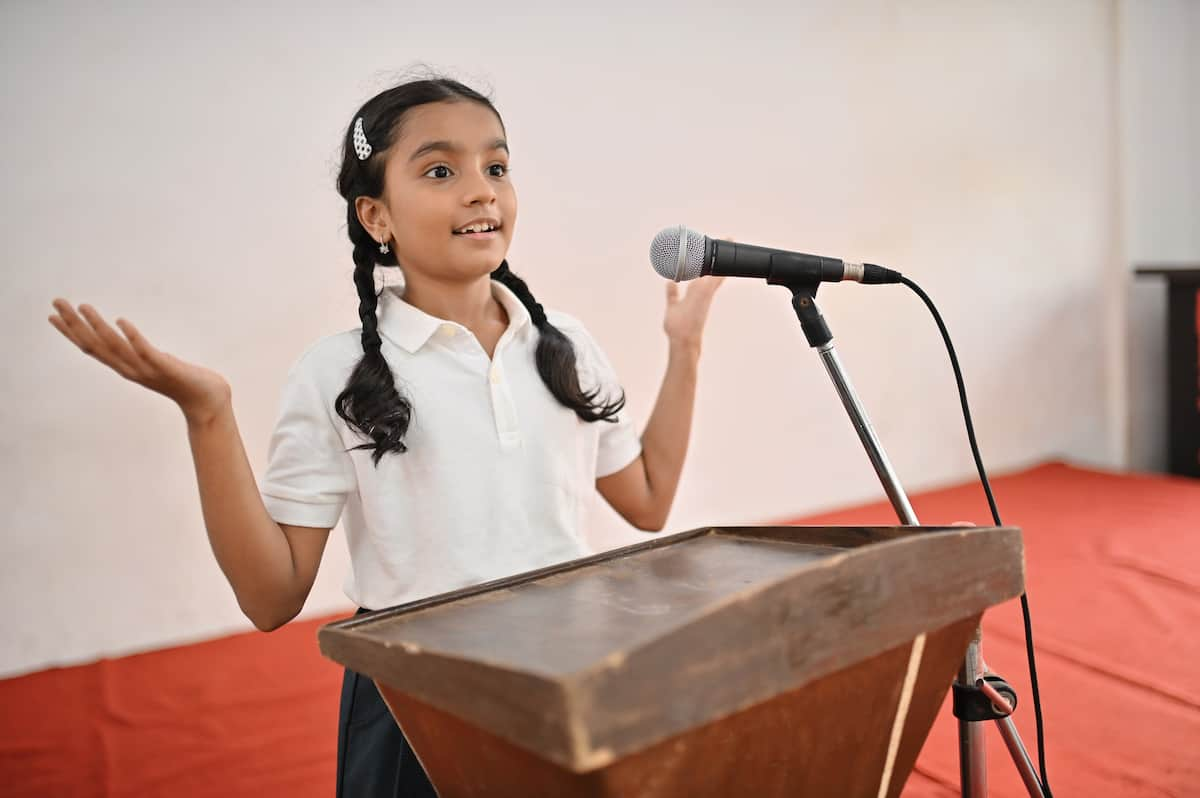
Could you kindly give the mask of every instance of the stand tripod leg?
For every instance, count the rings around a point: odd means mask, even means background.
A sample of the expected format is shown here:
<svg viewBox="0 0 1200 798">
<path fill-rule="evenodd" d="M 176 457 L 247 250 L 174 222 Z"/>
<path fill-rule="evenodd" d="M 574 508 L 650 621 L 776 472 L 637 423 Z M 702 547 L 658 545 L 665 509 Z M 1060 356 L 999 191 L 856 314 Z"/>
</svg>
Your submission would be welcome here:
<svg viewBox="0 0 1200 798">
<path fill-rule="evenodd" d="M 986 795 L 987 764 L 983 721 L 968 721 L 959 717 L 960 771 L 963 797 L 972 798 Z M 1044 793 L 1035 768 L 1021 740 L 1011 715 L 995 718 L 995 722 L 1012 760 L 1031 798 L 1044 798 Z M 986 669 L 982 656 L 982 630 L 977 628 L 975 636 L 969 646 L 958 680 L 962 685 L 975 685 L 985 674 Z M 1013 708 L 1009 707 L 1004 710 L 1010 712 Z"/>
<path fill-rule="evenodd" d="M 987 768 L 986 745 L 984 734 L 985 728 L 981 722 L 968 721 L 958 718 L 960 780 L 962 798 L 987 798 Z M 959 673 L 959 683 L 965 685 L 973 685 L 982 674 L 982 665 L 980 653 L 981 630 L 977 629 L 965 655 L 964 663 Z"/>
<path fill-rule="evenodd" d="M 1001 736 L 1005 743 L 1021 777 L 1030 795 L 1036 798 L 1044 798 L 1044 794 L 1034 766 L 1020 738 L 1011 716 L 995 720 Z"/>
</svg>

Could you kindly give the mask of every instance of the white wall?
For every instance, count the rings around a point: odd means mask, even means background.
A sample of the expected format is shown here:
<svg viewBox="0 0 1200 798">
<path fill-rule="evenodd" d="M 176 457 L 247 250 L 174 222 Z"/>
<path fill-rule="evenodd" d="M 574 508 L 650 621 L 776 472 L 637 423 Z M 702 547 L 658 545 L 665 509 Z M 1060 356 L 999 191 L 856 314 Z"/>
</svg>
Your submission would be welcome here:
<svg viewBox="0 0 1200 798">
<path fill-rule="evenodd" d="M 2 251 L 6 288 L 0 301 L 0 335 L 6 356 L 0 598 L 0 674 L 154 647 L 247 627 L 207 547 L 181 417 L 170 403 L 122 381 L 74 351 L 44 320 L 56 294 L 134 320 L 157 344 L 227 375 L 250 459 L 260 473 L 284 372 L 311 340 L 357 324 L 342 206 L 332 186 L 339 136 L 357 105 L 418 59 L 493 86 L 511 141 L 522 216 L 510 260 L 545 302 L 582 316 L 608 350 L 640 418 L 648 417 L 666 357 L 660 325 L 663 285 L 647 266 L 647 245 L 657 230 L 674 222 L 747 241 L 888 264 L 913 276 L 940 303 L 962 358 L 985 459 L 997 471 L 1055 457 L 1119 466 L 1123 393 L 1109 354 L 1122 285 L 1116 91 L 1116 9 L 1111 3 L 868 2 L 599 5 L 589 10 L 518 0 L 502 5 L 464 3 L 452 16 L 434 4 L 143 6 L 103 11 L 91 5 L 0 5 Z M 704 360 L 692 452 L 669 530 L 714 522 L 763 521 L 876 497 L 880 490 L 816 356 L 806 347 L 783 290 L 744 280 L 726 285 L 714 309 Z M 819 297 L 845 361 L 899 473 L 911 490 L 967 478 L 972 470 L 947 361 L 934 326 L 917 299 L 901 287 L 829 286 Z M 306 613 L 343 609 L 344 544 L 335 533 Z M 605 545 L 634 536 L 599 507 L 593 532 Z"/>
<path fill-rule="evenodd" d="M 1195 44 L 1200 40 L 1200 3 L 1190 0 L 1155 0 L 1151 2 L 1121 2 L 1119 17 L 1120 136 L 1124 259 L 1130 269 L 1139 264 L 1200 264 L 1200 55 Z M 1128 307 L 1127 343 L 1115 350 L 1128 361 L 1129 465 L 1140 470 L 1163 470 L 1167 467 L 1166 374 L 1166 294 L 1164 278 L 1128 277 L 1121 293 Z"/>
</svg>

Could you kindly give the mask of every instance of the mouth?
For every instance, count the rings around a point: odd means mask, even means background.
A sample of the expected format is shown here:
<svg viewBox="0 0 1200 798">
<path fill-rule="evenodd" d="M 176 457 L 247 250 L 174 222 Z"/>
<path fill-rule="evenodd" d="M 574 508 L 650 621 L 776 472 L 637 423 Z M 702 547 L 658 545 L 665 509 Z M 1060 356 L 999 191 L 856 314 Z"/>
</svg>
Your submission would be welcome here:
<svg viewBox="0 0 1200 798">
<path fill-rule="evenodd" d="M 453 231 L 454 236 L 471 239 L 486 240 L 498 237 L 499 231 L 502 226 L 498 220 L 486 219 L 476 220 Z"/>
</svg>

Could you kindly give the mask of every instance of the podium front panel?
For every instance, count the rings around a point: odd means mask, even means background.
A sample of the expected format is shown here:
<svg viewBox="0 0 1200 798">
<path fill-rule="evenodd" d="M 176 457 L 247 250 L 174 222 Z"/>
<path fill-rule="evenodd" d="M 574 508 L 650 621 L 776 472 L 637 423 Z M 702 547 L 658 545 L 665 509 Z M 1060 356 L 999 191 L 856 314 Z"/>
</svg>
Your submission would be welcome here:
<svg viewBox="0 0 1200 798">
<path fill-rule="evenodd" d="M 928 723 L 984 609 L 1020 594 L 1024 586 L 1020 531 L 1012 528 L 853 527 L 749 527 L 698 529 L 331 624 L 319 632 L 324 654 L 377 682 L 409 736 L 428 737 L 430 717 L 475 731 L 497 751 L 507 746 L 567 779 L 585 774 L 609 784 L 643 753 L 670 751 L 669 741 L 704 735 L 717 740 L 720 726 L 771 706 L 818 706 L 879 694 L 885 718 L 893 716 L 907 674 L 881 662 L 909 664 L 916 639 L 935 641 L 915 674 Z M 847 731 L 850 751 L 867 743 Z M 887 683 L 876 684 L 871 673 L 888 672 Z"/>
</svg>

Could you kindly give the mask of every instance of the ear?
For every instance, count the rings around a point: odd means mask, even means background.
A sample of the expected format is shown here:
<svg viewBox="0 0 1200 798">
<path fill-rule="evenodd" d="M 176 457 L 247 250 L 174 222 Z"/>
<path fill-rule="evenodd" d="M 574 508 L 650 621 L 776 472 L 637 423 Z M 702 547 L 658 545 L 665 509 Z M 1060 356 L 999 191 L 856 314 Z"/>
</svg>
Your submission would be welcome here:
<svg viewBox="0 0 1200 798">
<path fill-rule="evenodd" d="M 386 207 L 377 199 L 364 196 L 360 196 L 355 199 L 355 211 L 360 222 L 370 235 L 377 241 L 384 242 L 389 241 L 392 237 L 389 226 L 389 218 Z"/>
</svg>

